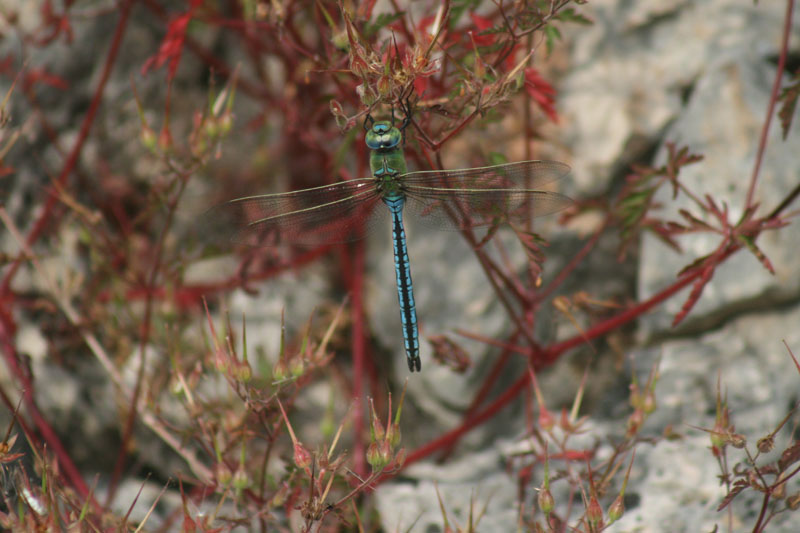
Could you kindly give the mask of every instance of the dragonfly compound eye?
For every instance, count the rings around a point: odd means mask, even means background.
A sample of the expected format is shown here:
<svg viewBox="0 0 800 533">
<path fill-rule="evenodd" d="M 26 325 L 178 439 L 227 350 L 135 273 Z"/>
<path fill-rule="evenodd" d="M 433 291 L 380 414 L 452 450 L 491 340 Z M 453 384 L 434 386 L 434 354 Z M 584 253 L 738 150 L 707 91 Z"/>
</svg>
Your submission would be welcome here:
<svg viewBox="0 0 800 533">
<path fill-rule="evenodd" d="M 400 144 L 402 140 L 402 133 L 397 128 L 392 126 L 391 123 L 385 121 L 375 122 L 367 132 L 365 137 L 365 141 L 368 147 L 373 150 L 382 150 L 394 148 Z"/>
<path fill-rule="evenodd" d="M 402 142 L 402 133 L 396 128 L 391 126 L 387 123 L 376 123 L 371 130 L 367 132 L 365 139 L 367 146 L 373 150 L 383 150 L 397 147 Z"/>
</svg>

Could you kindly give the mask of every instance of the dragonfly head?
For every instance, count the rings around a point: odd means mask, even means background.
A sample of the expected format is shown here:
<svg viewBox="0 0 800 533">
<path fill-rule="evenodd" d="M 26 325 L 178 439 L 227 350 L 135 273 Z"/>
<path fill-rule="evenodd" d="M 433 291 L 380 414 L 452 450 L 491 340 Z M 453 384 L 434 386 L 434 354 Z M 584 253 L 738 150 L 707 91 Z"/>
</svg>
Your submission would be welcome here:
<svg viewBox="0 0 800 533">
<path fill-rule="evenodd" d="M 372 150 L 383 150 L 395 148 L 402 142 L 402 133 L 397 127 L 393 126 L 391 122 L 387 121 L 379 121 L 373 123 L 371 128 L 366 131 L 365 141 L 368 147 Z"/>
</svg>

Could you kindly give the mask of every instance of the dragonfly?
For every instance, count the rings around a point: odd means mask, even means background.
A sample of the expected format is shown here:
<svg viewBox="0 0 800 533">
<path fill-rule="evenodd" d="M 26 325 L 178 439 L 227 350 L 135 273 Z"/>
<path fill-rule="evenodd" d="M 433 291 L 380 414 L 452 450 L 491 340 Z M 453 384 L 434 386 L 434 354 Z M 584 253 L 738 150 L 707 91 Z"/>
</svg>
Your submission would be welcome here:
<svg viewBox="0 0 800 533">
<path fill-rule="evenodd" d="M 311 246 L 349 242 L 362 238 L 383 219 L 390 218 L 397 290 L 404 346 L 410 372 L 421 371 L 419 332 L 404 225 L 404 213 L 412 214 L 423 226 L 439 229 L 462 230 L 483 227 L 494 227 L 503 222 L 517 222 L 559 211 L 572 203 L 571 199 L 559 193 L 537 190 L 543 185 L 561 178 L 569 172 L 568 165 L 555 161 L 526 161 L 456 170 L 408 171 L 404 154 L 405 130 L 410 121 L 409 112 L 397 127 L 394 119 L 377 121 L 367 114 L 364 124 L 366 145 L 370 150 L 369 162 L 372 176 L 302 190 L 237 198 L 219 206 L 236 229 L 231 238 L 234 242 L 257 246 L 284 243 Z"/>
</svg>

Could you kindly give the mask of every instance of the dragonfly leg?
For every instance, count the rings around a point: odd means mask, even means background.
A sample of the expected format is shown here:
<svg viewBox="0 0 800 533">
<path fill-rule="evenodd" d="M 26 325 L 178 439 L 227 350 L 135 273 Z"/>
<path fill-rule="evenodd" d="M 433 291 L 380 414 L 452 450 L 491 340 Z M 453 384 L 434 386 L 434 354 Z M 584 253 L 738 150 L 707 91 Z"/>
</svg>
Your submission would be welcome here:
<svg viewBox="0 0 800 533">
<path fill-rule="evenodd" d="M 363 127 L 365 131 L 369 131 L 374 123 L 374 120 L 370 113 L 367 113 L 364 120 Z"/>
</svg>

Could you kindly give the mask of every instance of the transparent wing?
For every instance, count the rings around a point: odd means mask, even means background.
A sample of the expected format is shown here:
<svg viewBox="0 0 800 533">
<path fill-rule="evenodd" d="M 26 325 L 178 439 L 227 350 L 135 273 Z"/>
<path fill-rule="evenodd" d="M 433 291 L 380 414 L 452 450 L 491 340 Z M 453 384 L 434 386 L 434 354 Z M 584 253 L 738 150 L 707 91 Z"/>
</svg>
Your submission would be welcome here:
<svg viewBox="0 0 800 533">
<path fill-rule="evenodd" d="M 366 229 L 371 226 L 376 213 L 389 210 L 378 208 L 380 196 L 373 178 L 365 178 L 292 192 L 245 197 L 232 200 L 215 207 L 209 215 L 214 223 L 233 230 L 229 238 L 235 242 L 257 246 L 268 246 L 285 243 L 309 246 L 353 241 L 363 237 Z"/>
<path fill-rule="evenodd" d="M 558 193 L 542 191 L 536 188 L 561 178 L 569 172 L 569 167 L 563 163 L 552 161 L 526 161 L 493 166 L 457 170 L 413 172 L 403 175 L 399 179 L 408 198 L 407 207 L 423 224 L 441 229 L 458 229 L 490 225 L 505 221 L 519 221 L 556 212 L 572 204 L 572 199 Z"/>
</svg>

